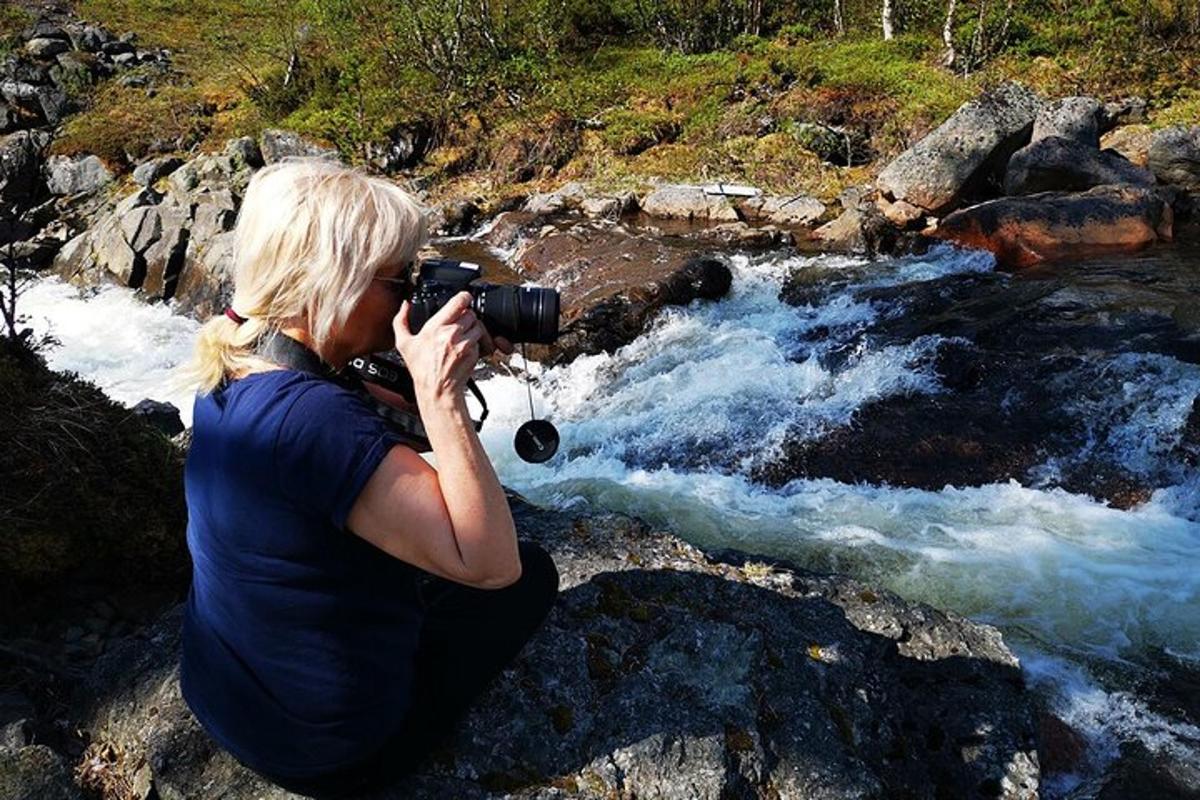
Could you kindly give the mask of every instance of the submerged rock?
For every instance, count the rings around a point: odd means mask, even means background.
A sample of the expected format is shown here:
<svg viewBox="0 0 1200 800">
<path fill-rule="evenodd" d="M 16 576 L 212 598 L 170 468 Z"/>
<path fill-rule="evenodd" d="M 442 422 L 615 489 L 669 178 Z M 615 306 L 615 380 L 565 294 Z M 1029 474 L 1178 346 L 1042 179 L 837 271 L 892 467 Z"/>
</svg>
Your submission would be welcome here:
<svg viewBox="0 0 1200 800">
<path fill-rule="evenodd" d="M 562 574 L 562 595 L 544 627 L 475 707 L 446 747 L 377 798 L 624 797 L 751 798 L 997 797 L 1036 798 L 1039 781 L 1036 716 L 1015 659 L 994 630 L 840 577 L 814 575 L 783 564 L 759 563 L 732 552 L 707 557 L 678 539 L 620 515 L 578 515 L 537 509 L 513 500 L 519 532 L 550 550 Z M 104 656 L 79 695 L 86 730 L 125 754 L 129 770 L 146 763 L 160 797 L 187 797 L 198 785 L 226 799 L 291 797 L 248 771 L 212 743 L 179 696 L 177 663 L 180 608 L 174 609 L 144 640 L 131 641 Z"/>
<path fill-rule="evenodd" d="M 1171 206 L 1154 190 L 1142 187 L 1106 185 L 1076 194 L 1052 192 L 993 200 L 952 213 L 938 225 L 932 235 L 969 247 L 989 250 L 995 254 L 999 265 L 1008 268 L 1024 268 L 1047 260 L 1098 253 L 1134 251 L 1154 242 L 1172 239 L 1173 217 Z"/>
</svg>

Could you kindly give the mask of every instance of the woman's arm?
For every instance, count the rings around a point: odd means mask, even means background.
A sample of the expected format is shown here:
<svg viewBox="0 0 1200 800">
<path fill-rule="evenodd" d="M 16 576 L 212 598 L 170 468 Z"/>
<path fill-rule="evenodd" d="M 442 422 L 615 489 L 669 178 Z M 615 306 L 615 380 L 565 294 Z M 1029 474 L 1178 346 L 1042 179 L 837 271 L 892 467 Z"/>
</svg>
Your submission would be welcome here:
<svg viewBox="0 0 1200 800">
<path fill-rule="evenodd" d="M 414 336 L 408 329 L 408 303 L 402 308 L 396 322 L 397 343 L 412 374 L 421 417 L 438 464 L 436 471 L 411 449 L 395 445 L 376 470 L 353 505 L 346 523 L 350 530 L 399 559 L 446 578 L 481 588 L 499 588 L 515 582 L 521 574 L 515 527 L 503 489 L 475 431 L 462 392 L 479 354 L 479 341 L 487 334 L 469 309 L 470 295 L 464 292 L 449 302 Z"/>
</svg>

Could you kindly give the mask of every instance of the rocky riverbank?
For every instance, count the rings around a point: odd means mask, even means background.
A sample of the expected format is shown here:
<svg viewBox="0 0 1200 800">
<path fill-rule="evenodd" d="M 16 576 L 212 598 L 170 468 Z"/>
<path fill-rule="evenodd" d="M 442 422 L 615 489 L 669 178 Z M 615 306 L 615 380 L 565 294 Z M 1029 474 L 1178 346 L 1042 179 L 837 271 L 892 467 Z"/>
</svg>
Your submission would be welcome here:
<svg viewBox="0 0 1200 800">
<path fill-rule="evenodd" d="M 866 184 L 831 198 L 766 194 L 750 186 L 653 184 L 618 193 L 574 183 L 529 196 L 456 198 L 432 204 L 431 223 L 441 253 L 481 257 L 488 279 L 554 285 L 564 298 L 564 337 L 535 356 L 550 365 L 617 350 L 641 337 L 666 308 L 721 300 L 731 291 L 731 254 L 918 254 L 944 240 L 989 250 L 1006 270 L 907 282 L 858 280 L 873 269 L 905 269 L 902 260 L 794 270 L 780 296 L 802 312 L 843 291 L 854 304 L 889 310 L 851 330 L 825 329 L 834 346 L 815 353 L 801 345 L 790 357 L 835 371 L 872 347 L 930 337 L 938 391 L 902 393 L 862 405 L 851 424 L 795 433 L 748 477 L 767 488 L 810 477 L 932 489 L 1013 481 L 1059 486 L 1126 508 L 1142 503 L 1200 454 L 1200 408 L 1193 407 L 1181 435 L 1133 466 L 1104 447 L 1126 435 L 1126 419 L 1092 414 L 1107 394 L 1149 392 L 1166 359 L 1200 364 L 1200 322 L 1188 302 L 1198 289 L 1194 270 L 1148 272 L 1073 256 L 1121 254 L 1187 237 L 1200 180 L 1200 127 L 1147 128 L 1137 100 L 1047 99 L 1008 83 L 967 104 Z M 515 499 L 522 534 L 549 547 L 565 576 L 563 600 L 527 653 L 481 703 L 453 744 L 390 797 L 1035 797 L 1049 776 L 1075 771 L 1090 758 L 1084 737 L 1041 708 L 997 631 L 851 580 L 694 548 L 629 516 L 539 510 Z M 0 139 L 0 251 L 30 270 L 56 273 L 85 288 L 114 282 L 202 319 L 221 310 L 230 291 L 231 233 L 245 185 L 256 168 L 293 154 L 337 158 L 337 152 L 283 130 L 229 141 L 219 153 L 163 153 L 127 169 L 86 154 L 46 158 L 53 125 L 68 111 L 69 65 L 80 60 L 91 79 L 117 76 L 130 64 L 165 70 L 171 57 L 64 16 L 35 24 L 3 69 Z M 214 747 L 179 700 L 176 672 L 179 584 L 138 592 L 147 564 L 172 575 L 186 570 L 178 519 L 179 495 L 160 490 L 154 525 L 136 502 L 128 524 L 165 551 L 122 548 L 73 528 L 43 542 L 58 556 L 104 552 L 61 616 L 35 629 L 8 628 L 4 654 L 22 674 L 0 697 L 0 797 L 282 797 Z M 1177 795 L 1198 783 L 1180 762 L 1128 747 L 1122 767 L 1087 796 L 1117 800 L 1136 787 Z M 94 470 L 107 481 L 145 481 L 117 466 Z M 684 455 L 717 469 L 736 468 L 707 452 Z M 179 454 L 172 452 L 158 480 L 176 474 Z M 1195 674 L 1181 667 L 1171 680 L 1186 686 Z M 117 601 L 117 574 L 133 593 Z M 419 183 L 398 177 L 425 200 Z"/>
</svg>

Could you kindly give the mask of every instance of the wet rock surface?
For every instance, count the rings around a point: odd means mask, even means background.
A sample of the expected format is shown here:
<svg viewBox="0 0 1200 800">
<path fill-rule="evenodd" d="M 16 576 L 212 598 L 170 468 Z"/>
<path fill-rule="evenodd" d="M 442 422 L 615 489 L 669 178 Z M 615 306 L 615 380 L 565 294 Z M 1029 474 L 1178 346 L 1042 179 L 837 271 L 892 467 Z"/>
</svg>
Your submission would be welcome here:
<svg viewBox="0 0 1200 800">
<path fill-rule="evenodd" d="M 514 500 L 519 533 L 547 547 L 562 572 L 562 594 L 547 623 L 514 664 L 476 704 L 452 741 L 409 777 L 373 797 L 664 797 L 697 798 L 1037 797 L 1036 716 L 1015 660 L 994 630 L 840 577 L 809 574 L 783 563 L 760 563 L 730 551 L 706 555 L 627 516 L 551 513 Z M 139 775 L 162 797 L 183 797 L 200 785 L 228 799 L 290 797 L 246 770 L 212 744 L 179 697 L 177 673 L 179 607 L 166 614 L 145 641 L 115 648 L 98 662 L 78 693 L 95 754 L 106 744 L 122 755 L 108 769 L 131 780 Z"/>
<path fill-rule="evenodd" d="M 552 231 L 523 245 L 513 260 L 516 269 L 529 280 L 559 290 L 562 304 L 560 338 L 549 348 L 531 348 L 530 355 L 558 363 L 584 354 L 612 351 L 639 336 L 657 311 L 666 305 L 685 305 L 697 299 L 714 300 L 726 294 L 733 279 L 727 266 L 693 243 L 671 243 L 662 238 L 619 225 L 593 223 Z"/>
<path fill-rule="evenodd" d="M 1075 194 L 1054 192 L 993 200 L 952 213 L 939 223 L 934 235 L 961 245 L 992 251 L 1002 267 L 1021 268 L 1049 260 L 1116 251 L 1135 251 L 1160 240 L 1170 241 L 1173 234 L 1173 210 L 1154 189 L 1124 185 L 1110 185 Z"/>
<path fill-rule="evenodd" d="M 1025 485 L 1044 483 L 1107 499 L 1113 506 L 1128 507 L 1147 500 L 1153 488 L 1182 480 L 1177 471 L 1195 446 L 1185 425 L 1178 442 L 1161 441 L 1162 462 L 1135 465 L 1125 462 L 1118 442 L 1127 411 L 1096 412 L 1110 396 L 1133 393 L 1171 380 L 1164 357 L 1200 364 L 1200 321 L 1185 299 L 1199 288 L 1188 250 L 1171 269 L 1153 259 L 1072 261 L 1014 274 L 980 273 L 881 287 L 864 284 L 850 290 L 854 300 L 887 310 L 867 327 L 829 333 L 838 344 L 821 357 L 830 368 L 864 350 L 905 343 L 930 335 L 944 337 L 926 366 L 939 380 L 935 393 L 899 395 L 863 406 L 850 425 L 814 437 L 798 433 L 785 444 L 781 456 L 757 469 L 754 477 L 776 487 L 801 476 L 932 489 L 1018 480 Z M 831 276 L 798 269 L 783 285 L 781 299 L 798 306 L 819 304 L 863 278 L 853 269 Z"/>
</svg>

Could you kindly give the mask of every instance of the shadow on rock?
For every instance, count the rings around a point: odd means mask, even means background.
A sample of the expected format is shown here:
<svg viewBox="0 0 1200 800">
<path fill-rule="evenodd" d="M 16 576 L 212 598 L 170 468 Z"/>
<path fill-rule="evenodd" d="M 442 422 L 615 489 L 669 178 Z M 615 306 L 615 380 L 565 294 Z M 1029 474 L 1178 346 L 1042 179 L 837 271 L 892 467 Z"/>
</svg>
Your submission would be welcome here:
<svg viewBox="0 0 1200 800">
<path fill-rule="evenodd" d="M 859 798 L 1033 798 L 1039 779 L 1034 711 L 1019 668 L 995 629 L 904 601 L 846 578 L 808 574 L 786 565 L 751 562 L 735 554 L 707 557 L 681 541 L 619 515 L 565 515 L 516 504 L 520 531 L 552 551 L 562 573 L 564 590 L 546 625 L 473 710 L 450 743 L 404 780 L 372 798 L 500 797 Z M 198 786 L 227 799 L 290 796 L 247 771 L 211 743 L 178 695 L 177 668 L 179 608 L 163 619 L 156 639 L 107 656 L 84 692 L 92 698 L 90 725 L 97 739 L 113 742 L 163 798 L 195 796 Z"/>
</svg>

